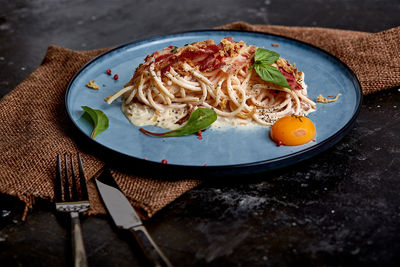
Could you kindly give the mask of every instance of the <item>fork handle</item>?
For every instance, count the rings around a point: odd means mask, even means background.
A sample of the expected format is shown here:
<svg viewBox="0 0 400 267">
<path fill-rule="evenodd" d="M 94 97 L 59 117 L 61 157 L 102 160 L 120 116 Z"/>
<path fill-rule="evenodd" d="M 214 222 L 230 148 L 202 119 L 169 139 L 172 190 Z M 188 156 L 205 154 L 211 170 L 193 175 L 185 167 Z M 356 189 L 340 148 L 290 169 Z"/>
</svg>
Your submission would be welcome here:
<svg viewBox="0 0 400 267">
<path fill-rule="evenodd" d="M 74 266 L 77 267 L 88 267 L 86 254 L 82 235 L 82 231 L 78 212 L 72 212 L 70 213 L 71 217 L 71 221 L 72 239 L 72 250 L 74 262 Z"/>
</svg>

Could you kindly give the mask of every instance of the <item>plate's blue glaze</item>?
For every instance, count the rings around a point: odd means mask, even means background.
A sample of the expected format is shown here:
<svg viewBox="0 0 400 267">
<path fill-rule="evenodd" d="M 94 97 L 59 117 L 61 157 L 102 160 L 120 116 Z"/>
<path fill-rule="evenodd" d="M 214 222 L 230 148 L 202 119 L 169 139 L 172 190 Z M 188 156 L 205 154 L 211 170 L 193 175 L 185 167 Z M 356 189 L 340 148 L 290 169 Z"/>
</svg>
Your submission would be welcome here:
<svg viewBox="0 0 400 267">
<path fill-rule="evenodd" d="M 224 31 L 201 31 L 171 35 L 129 44 L 115 49 L 98 57 L 85 66 L 72 80 L 67 91 L 66 98 L 67 110 L 72 120 L 81 131 L 90 136 L 91 127 L 80 117 L 83 113 L 81 106 L 85 105 L 95 109 L 102 109 L 110 119 L 110 128 L 98 135 L 94 141 L 108 148 L 131 157 L 160 163 L 163 159 L 167 159 L 169 164 L 185 166 L 230 166 L 234 167 L 251 166 L 263 169 L 271 168 L 270 163 L 284 161 L 289 164 L 321 151 L 340 139 L 351 126 L 359 110 L 362 95 L 359 84 L 354 74 L 340 61 L 319 49 L 297 41 L 277 36 L 248 32 Z M 309 118 L 315 123 L 317 134 L 315 141 L 302 146 L 288 147 L 282 146 L 278 147 L 269 139 L 269 128 L 258 128 L 250 130 L 208 130 L 203 133 L 203 139 L 199 140 L 196 135 L 172 138 L 157 138 L 146 136 L 127 120 L 121 110 L 119 100 L 110 105 L 104 102 L 103 98 L 122 88 L 124 84 L 130 80 L 136 67 L 141 63 L 146 55 L 170 45 L 182 46 L 196 41 L 212 39 L 217 43 L 226 36 L 233 36 L 235 40 L 243 40 L 249 44 L 274 50 L 287 59 L 305 73 L 305 81 L 308 86 L 308 94 L 314 100 L 320 93 L 324 96 L 342 94 L 337 102 L 326 104 L 317 103 L 317 111 L 310 114 Z M 93 80 L 100 86 L 100 90 L 89 89 L 85 85 L 89 80 Z M 115 73 L 120 77 L 116 82 L 112 78 Z M 109 68 L 113 73 L 110 77 L 105 71 Z M 280 47 L 272 47 L 271 43 L 278 43 Z M 147 129 L 153 130 L 156 128 L 146 126 Z"/>
</svg>

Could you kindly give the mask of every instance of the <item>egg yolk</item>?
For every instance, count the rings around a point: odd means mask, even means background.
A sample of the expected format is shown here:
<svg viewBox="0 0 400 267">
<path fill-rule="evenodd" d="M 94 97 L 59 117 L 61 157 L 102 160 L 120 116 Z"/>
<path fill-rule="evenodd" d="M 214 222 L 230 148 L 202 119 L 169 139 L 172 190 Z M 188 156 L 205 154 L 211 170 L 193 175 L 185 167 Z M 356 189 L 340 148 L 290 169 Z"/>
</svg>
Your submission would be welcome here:
<svg viewBox="0 0 400 267">
<path fill-rule="evenodd" d="M 270 135 L 273 141 L 275 141 L 278 145 L 295 146 L 305 144 L 312 140 L 315 137 L 316 131 L 315 127 L 312 121 L 308 118 L 304 116 L 291 115 L 280 118 L 276 121 L 271 128 Z"/>
</svg>

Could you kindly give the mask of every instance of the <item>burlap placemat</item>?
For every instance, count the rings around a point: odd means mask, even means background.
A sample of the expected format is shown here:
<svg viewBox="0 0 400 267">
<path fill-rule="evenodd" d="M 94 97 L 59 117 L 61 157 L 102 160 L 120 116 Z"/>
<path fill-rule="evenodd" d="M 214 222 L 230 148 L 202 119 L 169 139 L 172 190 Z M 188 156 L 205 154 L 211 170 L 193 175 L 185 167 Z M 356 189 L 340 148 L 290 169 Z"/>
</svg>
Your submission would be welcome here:
<svg viewBox="0 0 400 267">
<path fill-rule="evenodd" d="M 103 49 L 90 51 L 73 51 L 62 47 L 50 46 L 41 65 L 18 86 L 0 101 L 0 162 L 1 166 L 0 177 L 0 193 L 16 196 L 26 203 L 25 214 L 31 206 L 35 198 L 54 200 L 53 184 L 55 176 L 55 159 L 57 154 L 80 152 L 85 164 L 87 178 L 91 177 L 105 165 L 99 158 L 82 150 L 74 140 L 74 128 L 67 116 L 64 104 L 64 96 L 67 84 L 74 74 L 89 60 L 107 50 Z M 355 72 L 361 83 L 364 95 L 380 90 L 400 86 L 400 27 L 377 33 L 368 33 L 329 29 L 279 26 L 251 25 L 240 22 L 219 27 L 223 29 L 245 30 L 272 33 L 297 39 L 317 46 L 331 53 L 341 59 Z M 134 206 L 140 211 L 143 218 L 148 218 L 185 192 L 200 184 L 202 181 L 186 179 L 177 180 L 151 179 L 140 177 L 132 173 L 126 173 L 112 170 L 117 182 Z M 91 205 L 90 213 L 94 214 L 105 213 L 93 182 L 89 182 L 89 190 Z"/>
</svg>

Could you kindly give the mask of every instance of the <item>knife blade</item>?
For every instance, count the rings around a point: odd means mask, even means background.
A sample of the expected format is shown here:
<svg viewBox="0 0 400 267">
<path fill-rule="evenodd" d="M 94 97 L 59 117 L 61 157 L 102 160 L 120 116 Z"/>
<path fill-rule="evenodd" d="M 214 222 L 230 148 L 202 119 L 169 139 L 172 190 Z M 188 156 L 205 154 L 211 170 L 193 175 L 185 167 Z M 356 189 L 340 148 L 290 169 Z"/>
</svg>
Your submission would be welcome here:
<svg viewBox="0 0 400 267">
<path fill-rule="evenodd" d="M 166 256 L 162 252 L 153 240 L 145 228 L 138 215 L 115 181 L 109 169 L 105 169 L 95 181 L 101 197 L 109 213 L 117 227 L 123 229 L 128 230 L 134 237 L 144 253 L 146 257 L 153 266 L 165 266 L 172 267 L 172 265 Z"/>
</svg>

